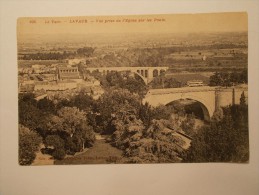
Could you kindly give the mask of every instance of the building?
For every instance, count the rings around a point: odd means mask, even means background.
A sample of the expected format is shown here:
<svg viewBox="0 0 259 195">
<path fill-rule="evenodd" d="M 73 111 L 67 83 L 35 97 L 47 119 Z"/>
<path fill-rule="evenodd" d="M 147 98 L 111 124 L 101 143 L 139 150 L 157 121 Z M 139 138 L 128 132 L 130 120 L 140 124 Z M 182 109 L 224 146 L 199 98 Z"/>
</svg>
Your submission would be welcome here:
<svg viewBox="0 0 259 195">
<path fill-rule="evenodd" d="M 34 90 L 38 90 L 53 91 L 60 91 L 69 90 L 77 88 L 77 82 L 76 82 L 72 80 L 65 80 L 67 81 L 51 82 L 39 82 L 35 83 L 35 87 Z"/>
<path fill-rule="evenodd" d="M 58 67 L 57 69 L 58 79 L 61 80 L 67 80 L 76 79 L 80 79 L 79 72 L 77 67 Z"/>
<path fill-rule="evenodd" d="M 55 81 L 56 79 L 56 75 L 54 74 L 42 74 L 40 75 L 43 81 Z"/>
<path fill-rule="evenodd" d="M 19 93 L 32 93 L 33 92 L 35 88 L 35 84 L 20 84 L 18 90 L 19 88 Z"/>
</svg>

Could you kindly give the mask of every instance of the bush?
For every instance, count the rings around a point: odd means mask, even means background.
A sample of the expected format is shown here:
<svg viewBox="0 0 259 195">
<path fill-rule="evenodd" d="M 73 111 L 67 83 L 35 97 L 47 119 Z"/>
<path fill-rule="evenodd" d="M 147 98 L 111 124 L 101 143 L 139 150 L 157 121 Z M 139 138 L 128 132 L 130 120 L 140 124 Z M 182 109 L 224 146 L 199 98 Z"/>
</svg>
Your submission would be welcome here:
<svg viewBox="0 0 259 195">
<path fill-rule="evenodd" d="M 192 141 L 191 146 L 188 150 L 183 157 L 185 162 L 247 162 L 249 159 L 248 121 L 248 109 L 247 105 L 235 105 L 223 108 L 223 118 L 218 120 L 212 120 L 209 125 L 202 127 Z"/>
<path fill-rule="evenodd" d="M 52 147 L 53 149 L 53 151 L 51 155 L 56 159 L 60 160 L 64 158 L 66 154 L 65 149 L 65 143 L 63 139 L 58 135 L 51 135 L 47 136 L 44 142 L 46 147 Z"/>
<path fill-rule="evenodd" d="M 180 160 L 179 155 L 183 152 L 183 148 L 181 148 L 185 143 L 181 138 L 172 134 L 175 130 L 168 129 L 167 126 L 171 124 L 166 120 L 153 120 L 150 127 L 147 129 L 145 129 L 141 121 L 133 117 L 133 120 L 121 121 L 123 120 L 116 121 L 116 130 L 113 134 L 112 139 L 116 147 L 122 149 L 127 157 L 126 163 L 142 163 L 175 162 L 179 162 Z"/>
<path fill-rule="evenodd" d="M 40 143 L 42 142 L 42 138 L 35 132 L 34 132 L 27 128 L 21 125 L 19 127 L 19 164 L 22 165 L 30 165 L 34 160 L 36 156 L 36 154 L 35 152 L 39 150 Z"/>
<path fill-rule="evenodd" d="M 60 136 L 56 135 L 51 135 L 47 136 L 44 142 L 45 146 L 47 147 L 51 146 L 49 147 L 60 148 L 64 148 L 64 141 Z"/>
<path fill-rule="evenodd" d="M 65 150 L 63 149 L 65 148 L 58 148 L 56 149 L 55 149 L 52 155 L 55 159 L 60 160 L 64 159 L 64 158 L 66 154 Z"/>
</svg>

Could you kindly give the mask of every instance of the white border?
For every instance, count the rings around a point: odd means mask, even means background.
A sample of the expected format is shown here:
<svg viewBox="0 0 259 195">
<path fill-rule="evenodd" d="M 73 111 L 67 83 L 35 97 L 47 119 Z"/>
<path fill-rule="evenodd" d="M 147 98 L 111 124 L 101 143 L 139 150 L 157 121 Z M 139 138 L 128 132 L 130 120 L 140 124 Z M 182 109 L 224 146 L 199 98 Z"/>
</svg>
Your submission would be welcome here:
<svg viewBox="0 0 259 195">
<path fill-rule="evenodd" d="M 208 195 L 229 194 L 241 195 L 246 194 L 259 194 L 259 159 L 258 150 L 259 146 L 258 121 L 259 97 L 258 93 L 259 69 L 259 6 L 258 1 L 247 0 L 241 1 L 234 0 L 216 1 L 212 0 L 208 1 L 121 1 L 64 1 L 60 0 L 52 1 L 26 1 L 16 0 L 0 1 L 0 80 L 0 162 L 0 194 L 6 195 L 33 194 L 41 195 L 58 194 L 94 195 L 99 194 L 119 195 L 146 194 L 150 195 L 181 194 L 204 194 Z M 73 16 L 106 15 L 153 14 L 189 13 L 228 12 L 247 11 L 249 20 L 249 101 L 250 133 L 250 164 L 226 164 L 222 163 L 210 164 L 167 164 L 145 165 L 86 165 L 23 167 L 18 165 L 17 100 L 17 74 L 16 45 L 16 21 L 17 17 L 34 16 Z"/>
</svg>

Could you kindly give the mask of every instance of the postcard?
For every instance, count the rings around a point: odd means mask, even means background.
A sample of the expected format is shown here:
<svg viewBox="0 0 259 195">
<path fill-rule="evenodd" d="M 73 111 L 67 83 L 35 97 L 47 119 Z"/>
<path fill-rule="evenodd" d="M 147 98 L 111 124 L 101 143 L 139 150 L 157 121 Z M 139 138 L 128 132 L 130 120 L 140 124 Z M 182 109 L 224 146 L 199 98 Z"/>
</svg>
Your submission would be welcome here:
<svg viewBox="0 0 259 195">
<path fill-rule="evenodd" d="M 246 12 L 140 15 L 53 17 L 23 17 L 17 19 L 18 97 L 19 127 L 19 165 L 63 165 L 86 164 L 124 164 L 135 163 L 139 164 L 162 163 L 191 163 L 210 162 L 249 163 L 248 96 L 248 18 Z"/>
</svg>

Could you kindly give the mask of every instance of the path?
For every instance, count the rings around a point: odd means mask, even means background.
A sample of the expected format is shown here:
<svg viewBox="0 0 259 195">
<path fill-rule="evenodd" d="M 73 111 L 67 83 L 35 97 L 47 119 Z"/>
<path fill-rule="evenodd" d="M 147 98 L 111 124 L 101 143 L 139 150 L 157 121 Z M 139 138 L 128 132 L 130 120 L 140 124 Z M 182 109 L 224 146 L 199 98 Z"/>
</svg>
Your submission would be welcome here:
<svg viewBox="0 0 259 195">
<path fill-rule="evenodd" d="M 52 156 L 48 154 L 44 154 L 39 150 L 40 151 L 36 152 L 36 156 L 35 159 L 31 165 L 52 165 L 54 164 L 54 160 Z M 42 143 L 40 146 L 40 149 L 45 148 L 45 147 Z"/>
<path fill-rule="evenodd" d="M 118 160 L 122 158 L 122 151 L 114 147 L 113 147 L 108 143 L 107 143 L 103 137 L 97 134 L 95 143 L 92 148 L 90 148 L 85 152 L 72 157 L 69 157 L 62 160 L 57 160 L 56 159 L 55 164 L 101 164 L 118 163 Z"/>
</svg>

